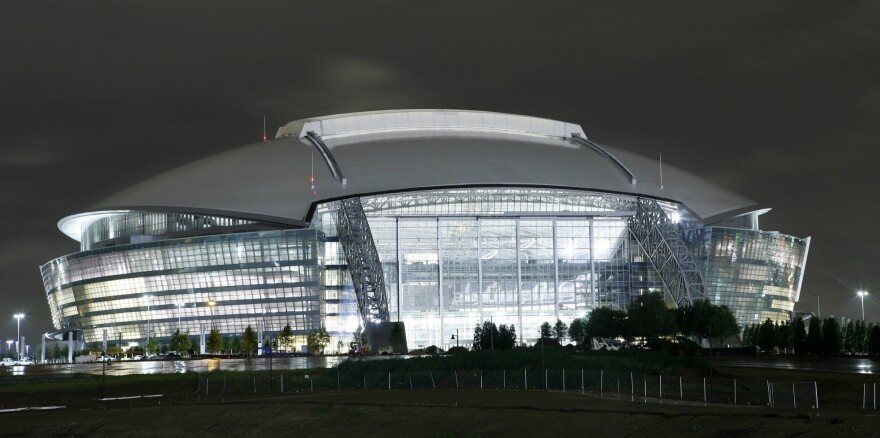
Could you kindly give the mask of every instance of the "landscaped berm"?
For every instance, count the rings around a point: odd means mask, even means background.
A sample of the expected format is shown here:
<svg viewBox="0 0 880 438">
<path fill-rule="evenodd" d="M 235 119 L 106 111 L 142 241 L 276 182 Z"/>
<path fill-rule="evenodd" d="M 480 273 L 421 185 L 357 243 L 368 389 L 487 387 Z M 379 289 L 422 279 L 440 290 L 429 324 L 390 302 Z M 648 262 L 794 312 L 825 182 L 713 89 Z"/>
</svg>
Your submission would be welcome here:
<svg viewBox="0 0 880 438">
<path fill-rule="evenodd" d="M 548 370 L 518 363 L 515 357 L 488 352 L 474 358 L 474 354 L 381 361 L 350 361 L 331 369 L 195 373 L 109 377 L 86 375 L 32 377 L 8 376 L 0 381 L 0 419 L 4 436 L 394 436 L 404 437 L 571 436 L 653 435 L 660 436 L 856 436 L 876 434 L 880 427 L 868 383 L 866 410 L 862 410 L 862 388 L 874 376 L 742 368 L 717 368 L 711 371 L 693 359 L 639 353 L 597 354 L 579 364 L 560 362 L 560 355 L 548 350 L 545 358 Z M 495 365 L 492 370 L 473 368 L 474 360 Z M 790 398 L 787 387 L 809 389 Z M 770 407 L 768 381 L 777 385 Z M 54 406 L 58 409 L 12 410 Z M 615 370 L 594 367 L 604 363 Z M 532 347 L 523 354 L 537 354 Z"/>
</svg>

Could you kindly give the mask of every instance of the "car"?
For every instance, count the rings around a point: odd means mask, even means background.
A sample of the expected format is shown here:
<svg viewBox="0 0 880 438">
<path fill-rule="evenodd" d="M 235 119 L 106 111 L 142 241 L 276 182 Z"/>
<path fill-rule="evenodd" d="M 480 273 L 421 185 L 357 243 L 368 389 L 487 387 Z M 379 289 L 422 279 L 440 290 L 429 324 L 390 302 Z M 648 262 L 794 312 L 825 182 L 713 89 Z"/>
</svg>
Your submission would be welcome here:
<svg viewBox="0 0 880 438">
<path fill-rule="evenodd" d="M 0 366 L 13 366 L 14 364 L 14 362 L 12 358 L 3 358 L 1 362 L 0 360 Z"/>
<path fill-rule="evenodd" d="M 133 356 L 132 355 L 131 360 L 141 360 L 145 357 L 143 355 L 137 354 Z"/>
<path fill-rule="evenodd" d="M 28 358 L 21 358 L 18 360 L 14 361 L 14 365 L 34 365 L 35 363 L 32 359 Z"/>
<path fill-rule="evenodd" d="M 101 362 L 112 362 L 116 361 L 116 358 L 112 356 L 101 356 L 97 358 L 96 361 Z"/>
</svg>

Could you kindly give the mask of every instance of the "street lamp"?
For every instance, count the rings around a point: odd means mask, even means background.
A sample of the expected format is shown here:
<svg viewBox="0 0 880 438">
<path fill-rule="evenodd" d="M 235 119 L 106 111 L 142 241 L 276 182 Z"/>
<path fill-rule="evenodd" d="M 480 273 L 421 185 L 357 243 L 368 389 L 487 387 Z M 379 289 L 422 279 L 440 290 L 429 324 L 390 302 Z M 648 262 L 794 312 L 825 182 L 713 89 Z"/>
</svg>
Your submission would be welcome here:
<svg viewBox="0 0 880 438">
<path fill-rule="evenodd" d="M 868 295 L 867 291 L 860 290 L 856 292 L 859 297 L 860 297 L 862 318 L 863 322 L 865 321 L 864 306 L 864 297 Z"/>
<path fill-rule="evenodd" d="M 21 358 L 21 344 L 20 325 L 20 321 L 26 316 L 22 313 L 18 313 L 13 316 L 17 319 L 17 326 L 18 330 L 16 342 L 16 351 L 19 358 L 20 360 Z"/>
<path fill-rule="evenodd" d="M 451 339 L 456 341 L 456 347 L 460 346 L 459 345 L 459 341 L 458 337 L 459 329 L 456 329 L 456 334 L 454 335 L 452 335 Z"/>
</svg>

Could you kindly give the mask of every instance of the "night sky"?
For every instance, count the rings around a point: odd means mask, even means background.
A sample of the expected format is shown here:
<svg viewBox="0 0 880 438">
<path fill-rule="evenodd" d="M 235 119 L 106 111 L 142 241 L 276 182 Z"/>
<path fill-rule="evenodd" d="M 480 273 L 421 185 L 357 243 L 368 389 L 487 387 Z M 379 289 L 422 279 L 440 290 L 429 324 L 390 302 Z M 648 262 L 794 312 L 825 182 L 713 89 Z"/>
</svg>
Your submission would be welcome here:
<svg viewBox="0 0 880 438">
<path fill-rule="evenodd" d="M 270 137 L 285 122 L 307 117 L 359 111 L 407 108 L 471 109 L 531 115 L 580 124 L 593 140 L 671 163 L 774 209 L 762 218 L 761 228 L 813 239 L 798 310 L 814 311 L 820 293 L 822 316 L 860 317 L 857 288 L 873 293 L 864 302 L 867 319 L 880 320 L 880 271 L 876 169 L 880 161 L 880 2 L 635 2 L 424 2 L 245 2 L 230 8 L 222 2 L 134 1 L 1 2 L 0 10 L 0 339 L 15 338 L 15 312 L 27 313 L 21 329 L 32 345 L 52 326 L 38 265 L 78 250 L 78 244 L 57 230 L 57 221 L 139 181 L 192 160 L 260 140 L 265 114 Z"/>
</svg>

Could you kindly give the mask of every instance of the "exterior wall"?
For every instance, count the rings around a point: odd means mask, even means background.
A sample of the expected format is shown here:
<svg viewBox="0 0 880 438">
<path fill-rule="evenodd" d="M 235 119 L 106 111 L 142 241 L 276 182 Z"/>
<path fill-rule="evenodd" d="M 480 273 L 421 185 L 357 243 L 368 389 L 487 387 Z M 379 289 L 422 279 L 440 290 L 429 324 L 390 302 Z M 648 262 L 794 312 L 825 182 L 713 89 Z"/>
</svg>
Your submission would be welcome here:
<svg viewBox="0 0 880 438">
<path fill-rule="evenodd" d="M 636 295 L 663 290 L 662 282 L 628 231 L 628 220 L 635 212 L 633 196 L 582 191 L 507 187 L 434 190 L 361 197 L 382 264 L 391 318 L 406 322 L 409 347 L 455 346 L 454 333 L 461 345 L 470 345 L 474 326 L 484 320 L 515 327 L 520 342 L 536 340 L 540 323 L 561 320 L 567 323 L 601 306 L 624 308 Z M 56 259 L 40 267 L 55 328 L 82 327 L 87 342 L 99 341 L 105 328 L 112 339 L 143 343 L 149 324 L 152 335 L 167 339 L 177 328 L 196 336 L 203 326 L 216 325 L 224 335 L 241 334 L 247 324 L 274 334 L 290 321 L 295 334 L 303 336 L 323 323 L 333 337 L 327 351 L 345 351 L 351 335 L 360 324 L 355 293 L 336 227 L 338 202 L 317 205 L 310 229 L 269 231 L 171 239 L 88 250 Z M 795 303 L 804 267 L 808 240 L 748 229 L 705 227 L 690 222 L 684 236 L 696 260 L 703 266 L 708 295 L 713 303 L 730 306 L 740 324 L 785 319 Z M 128 219 L 107 220 L 93 227 L 95 241 L 143 232 L 135 215 L 128 214 Z M 158 215 L 157 234 L 177 229 L 181 215 Z M 667 214 L 678 213 L 678 204 L 660 202 Z M 217 222 L 210 226 L 235 226 L 235 223 Z"/>
<path fill-rule="evenodd" d="M 686 232 L 686 238 L 696 259 L 703 265 L 707 291 L 710 299 L 714 304 L 727 306 L 732 310 L 740 325 L 760 323 L 768 318 L 774 321 L 788 320 L 798 296 L 798 289 L 806 261 L 807 240 L 772 232 L 720 227 L 706 227 L 697 230 Z"/>
<path fill-rule="evenodd" d="M 540 323 L 585 317 L 593 308 L 606 305 L 622 307 L 629 303 L 631 294 L 663 289 L 641 260 L 633 260 L 633 244 L 628 236 L 627 219 L 633 212 L 633 197 L 559 190 L 482 188 L 431 191 L 364 197 L 362 201 L 381 260 L 392 319 L 405 321 L 409 345 L 414 348 L 436 345 L 446 349 L 456 344 L 451 335 L 458 333 L 460 345 L 470 345 L 474 326 L 485 320 L 516 327 L 519 340 L 530 342 L 537 338 Z M 312 224 L 327 235 L 327 293 L 338 299 L 327 302 L 327 328 L 332 332 L 353 331 L 358 325 L 356 301 L 344 257 L 337 244 L 336 217 L 338 206 L 329 202 L 318 207 Z"/>
<path fill-rule="evenodd" d="M 127 342 L 145 342 L 148 324 L 154 337 L 167 338 L 178 328 L 196 336 L 204 323 L 208 331 L 213 324 L 224 335 L 241 334 L 248 324 L 257 329 L 260 324 L 269 332 L 279 331 L 289 321 L 296 334 L 304 335 L 320 326 L 324 244 L 323 234 L 317 230 L 305 229 L 222 235 L 127 245 L 82 252 L 59 258 L 40 267 L 55 328 L 83 327 L 86 342 L 100 341 L 105 328 L 112 340 L 120 337 Z"/>
</svg>

